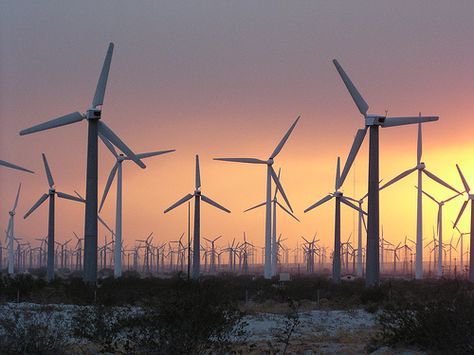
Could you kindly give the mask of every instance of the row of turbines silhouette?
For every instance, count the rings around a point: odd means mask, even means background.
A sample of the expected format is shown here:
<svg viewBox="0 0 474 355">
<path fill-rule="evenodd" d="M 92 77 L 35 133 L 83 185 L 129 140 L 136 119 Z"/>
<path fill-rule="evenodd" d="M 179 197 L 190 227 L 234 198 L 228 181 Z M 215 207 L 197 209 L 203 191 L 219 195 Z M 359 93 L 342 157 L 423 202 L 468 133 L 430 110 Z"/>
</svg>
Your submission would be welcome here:
<svg viewBox="0 0 474 355">
<path fill-rule="evenodd" d="M 130 161 L 145 169 L 144 159 L 174 152 L 174 149 L 135 154 L 103 120 L 102 109 L 114 46 L 110 42 L 91 105 L 84 113 L 74 112 L 20 131 L 21 136 L 83 121 L 88 121 L 88 131 L 85 199 L 76 190 L 74 195 L 58 191 L 46 156 L 41 155 L 49 188 L 25 214 L 25 219 L 45 202 L 49 201 L 48 232 L 46 238 L 38 238 L 39 246 L 33 247 L 26 239 L 15 235 L 15 216 L 21 189 L 20 185 L 9 216 L 6 238 L 6 248 L 0 247 L 0 261 L 2 270 L 5 262 L 9 275 L 37 267 L 46 267 L 46 278 L 52 280 L 57 269 L 81 270 L 85 282 L 96 283 L 99 271 L 113 267 L 113 277 L 120 277 L 125 269 L 154 274 L 181 271 L 196 279 L 203 273 L 233 272 L 238 273 L 263 273 L 264 278 L 272 278 L 280 272 L 330 273 L 333 282 L 340 282 L 343 271 L 365 278 L 366 286 L 370 287 L 379 283 L 381 273 L 412 275 L 417 279 L 423 279 L 426 267 L 430 276 L 465 276 L 474 283 L 474 254 L 470 253 L 474 242 L 474 233 L 472 213 L 474 197 L 460 167 L 456 165 L 463 187 L 461 192 L 427 169 L 422 159 L 422 123 L 437 121 L 438 116 L 416 116 L 394 117 L 368 113 L 369 106 L 339 63 L 333 60 L 335 67 L 364 120 L 364 128 L 358 129 L 342 171 L 339 156 L 337 160 L 334 191 L 303 210 L 307 213 L 330 201 L 334 200 L 334 243 L 332 249 L 319 244 L 316 236 L 311 240 L 306 239 L 295 249 L 286 248 L 280 235 L 277 239 L 277 210 L 282 211 L 298 222 L 281 181 L 281 169 L 277 173 L 274 168 L 275 160 L 285 145 L 299 121 L 300 117 L 295 120 L 268 158 L 213 158 L 219 161 L 266 166 L 266 180 L 265 201 L 251 207 L 246 212 L 265 206 L 265 222 L 264 245 L 261 249 L 247 240 L 218 247 L 215 240 L 201 238 L 201 201 L 228 214 L 232 211 L 202 193 L 199 158 L 196 154 L 194 192 L 186 194 L 163 212 L 167 213 L 184 204 L 188 203 L 188 237 L 186 242 L 179 240 L 167 243 L 153 242 L 153 236 L 137 240 L 134 246 L 124 246 L 122 231 L 122 162 Z M 380 232 L 379 195 L 381 191 L 415 172 L 417 173 L 417 215 L 415 240 L 406 237 L 404 244 L 393 245 Z M 416 165 L 381 185 L 379 174 L 379 128 L 392 127 L 417 124 L 418 130 Z M 85 205 L 84 233 L 61 244 L 55 238 L 55 196 Z M 365 138 L 369 130 L 369 168 L 367 193 L 360 198 L 345 196 L 341 190 Z M 443 237 L 443 205 L 463 195 L 467 196 L 452 227 L 460 235 L 453 245 L 454 235 L 448 244 Z M 98 196 L 98 148 L 99 138 L 117 160 L 109 175 L 100 203 Z M 344 243 L 341 238 L 341 203 L 358 213 L 357 243 L 347 239 Z M 432 239 L 424 243 L 423 232 L 423 195 L 438 206 L 436 225 Z M 117 187 L 115 229 L 111 229 L 99 215 L 115 179 Z M 440 201 L 422 188 L 424 176 L 452 192 L 452 197 Z M 471 228 L 469 233 L 461 232 L 457 226 L 469 202 L 471 202 Z M 98 223 L 102 223 L 110 233 L 110 239 L 99 243 L 98 234 Z M 33 171 L 0 159 L 0 165 L 29 173 Z M 463 241 L 465 235 L 470 235 L 470 247 L 465 248 Z M 191 206 L 194 213 L 192 227 L 190 220 Z M 422 257 L 428 255 L 428 263 Z"/>
</svg>

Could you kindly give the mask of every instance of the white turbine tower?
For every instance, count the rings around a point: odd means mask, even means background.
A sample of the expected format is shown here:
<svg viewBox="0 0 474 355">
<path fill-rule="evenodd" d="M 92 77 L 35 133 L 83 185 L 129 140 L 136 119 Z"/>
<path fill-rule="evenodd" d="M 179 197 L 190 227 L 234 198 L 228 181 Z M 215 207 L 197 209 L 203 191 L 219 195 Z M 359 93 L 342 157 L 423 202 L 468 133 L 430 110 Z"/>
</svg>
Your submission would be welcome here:
<svg viewBox="0 0 474 355">
<path fill-rule="evenodd" d="M 417 220 L 416 224 L 417 228 L 416 241 L 416 260 L 415 279 L 423 279 L 423 237 L 422 210 L 423 212 L 422 203 L 422 181 L 423 183 L 422 175 L 424 174 L 435 182 L 459 194 L 461 193 L 434 174 L 427 170 L 425 163 L 421 161 L 422 157 L 422 126 L 420 122 L 418 125 L 417 152 L 417 161 L 415 167 L 408 169 L 389 181 L 380 188 L 380 191 L 387 187 L 417 171 L 418 175 L 417 196 Z"/>
<path fill-rule="evenodd" d="M 51 120 L 20 131 L 20 135 L 24 135 L 79 122 L 85 119 L 88 121 L 87 167 L 86 176 L 86 196 L 84 238 L 84 280 L 89 283 L 95 284 L 97 279 L 97 225 L 98 203 L 98 137 L 99 133 L 104 136 L 138 165 L 143 168 L 146 167 L 127 146 L 101 119 L 102 106 L 104 101 L 105 91 L 114 47 L 113 43 L 110 43 L 108 49 L 100 75 L 91 107 L 87 109 L 86 113 L 74 112 Z"/>
<path fill-rule="evenodd" d="M 26 172 L 33 173 L 35 173 L 34 172 L 30 170 L 9 162 L 2 160 L 0 160 L 0 166 L 8 167 L 9 168 Z"/>
<path fill-rule="evenodd" d="M 457 225 L 469 201 L 471 202 L 471 209 L 470 230 L 470 238 L 469 261 L 469 274 L 468 278 L 470 282 L 474 282 L 474 195 L 470 193 L 470 188 L 458 164 L 456 165 L 466 193 L 468 198 L 463 204 L 454 224 L 452 228 L 456 228 Z"/>
<path fill-rule="evenodd" d="M 208 197 L 202 194 L 201 189 L 201 183 L 199 161 L 199 157 L 200 156 L 196 155 L 195 184 L 195 190 L 193 194 L 188 194 L 168 208 L 163 212 L 166 213 L 179 206 L 194 197 L 195 201 L 194 214 L 194 235 L 193 242 L 194 246 L 193 253 L 193 264 L 192 279 L 198 279 L 200 274 L 200 202 L 201 200 L 211 205 L 228 213 L 230 213 L 230 211 Z"/>
<path fill-rule="evenodd" d="M 278 252 L 277 239 L 276 237 L 277 233 L 276 228 L 277 230 L 277 207 L 281 208 L 284 211 L 293 218 L 299 222 L 300 222 L 298 218 L 292 213 L 285 208 L 277 199 L 278 190 L 276 187 L 272 202 L 271 200 L 272 206 L 272 250 L 271 275 L 274 276 L 277 274 L 277 256 Z M 246 212 L 266 205 L 266 201 L 245 210 L 243 211 Z M 277 176 L 280 181 L 280 174 L 281 170 L 280 168 Z"/>
<path fill-rule="evenodd" d="M 460 195 L 459 191 L 456 195 L 452 196 L 447 199 L 440 201 L 436 199 L 431 195 L 424 191 L 421 192 L 438 205 L 437 222 L 438 246 L 438 256 L 437 275 L 440 279 L 443 275 L 442 267 L 443 255 L 443 208 L 444 204 L 452 200 Z"/>
<path fill-rule="evenodd" d="M 114 261 L 115 259 L 114 268 L 114 277 L 122 277 L 122 260 L 121 256 L 122 246 L 122 165 L 123 161 L 129 161 L 131 158 L 118 153 L 108 139 L 99 133 L 99 136 L 115 158 L 116 162 L 111 171 L 107 181 L 99 208 L 99 212 L 101 211 L 114 178 L 117 176 L 116 214 L 116 228 L 115 226 L 116 234 L 115 238 Z M 139 159 L 143 159 L 176 151 L 174 150 L 165 150 L 163 151 L 159 151 L 137 154 L 135 155 Z"/>
<path fill-rule="evenodd" d="M 434 116 L 386 117 L 386 115 L 368 114 L 369 105 L 366 102 L 348 76 L 337 61 L 333 60 L 335 66 L 358 109 L 365 121 L 365 128 L 358 130 L 352 147 L 341 176 L 340 186 L 345 179 L 359 150 L 368 129 L 370 130 L 369 155 L 368 194 L 368 230 L 366 254 L 366 287 L 374 286 L 379 283 L 380 274 L 379 267 L 379 127 L 391 127 L 438 120 L 438 117 Z"/>
<path fill-rule="evenodd" d="M 80 198 L 61 192 L 56 191 L 54 180 L 45 154 L 43 152 L 42 157 L 49 188 L 48 193 L 43 194 L 24 216 L 24 220 L 31 214 L 43 203 L 49 198 L 48 230 L 47 245 L 47 280 L 51 282 L 54 278 L 54 261 L 55 229 L 55 195 L 61 198 L 79 202 L 83 202 Z"/>
<path fill-rule="evenodd" d="M 15 238 L 14 229 L 14 217 L 16 213 L 16 210 L 18 203 L 21 187 L 21 183 L 20 183 L 14 203 L 12 208 L 9 212 L 9 221 L 7 229 L 7 241 L 8 263 L 8 274 L 10 275 L 14 274 L 14 242 Z"/>
<path fill-rule="evenodd" d="M 332 199 L 335 198 L 335 224 L 333 264 L 332 280 L 337 283 L 340 282 L 341 270 L 341 228 L 340 205 L 341 202 L 361 213 L 366 214 L 363 210 L 358 207 L 351 202 L 347 198 L 343 196 L 343 193 L 339 190 L 341 186 L 340 183 L 341 182 L 340 175 L 340 159 L 338 156 L 337 161 L 335 185 L 335 191 L 329 194 L 303 211 L 306 213 Z"/>
<path fill-rule="evenodd" d="M 268 279 L 271 278 L 272 272 L 271 264 L 272 262 L 272 255 L 271 217 L 272 179 L 283 197 L 291 212 L 294 212 L 285 193 L 276 173 L 273 168 L 274 158 L 278 155 L 288 139 L 301 116 L 298 117 L 284 136 L 268 159 L 269 160 L 264 160 L 253 158 L 214 158 L 214 160 L 253 164 L 261 164 L 267 166 L 266 187 L 266 200 L 265 204 L 266 208 L 265 217 L 265 258 L 264 277 Z"/>
</svg>

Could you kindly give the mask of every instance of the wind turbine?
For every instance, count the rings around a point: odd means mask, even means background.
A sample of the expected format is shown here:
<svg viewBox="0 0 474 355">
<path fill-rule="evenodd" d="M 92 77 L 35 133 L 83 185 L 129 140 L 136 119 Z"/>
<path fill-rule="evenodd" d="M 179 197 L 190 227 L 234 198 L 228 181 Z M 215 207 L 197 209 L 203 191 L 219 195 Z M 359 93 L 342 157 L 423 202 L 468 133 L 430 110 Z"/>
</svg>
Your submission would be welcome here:
<svg viewBox="0 0 474 355">
<path fill-rule="evenodd" d="M 210 254 L 211 258 L 210 259 L 210 272 L 211 274 L 215 273 L 215 257 L 216 255 L 215 242 L 222 237 L 222 235 L 212 240 L 205 237 L 203 238 L 211 244 L 211 249 Z"/>
<path fill-rule="evenodd" d="M 350 169 L 368 130 L 370 135 L 369 150 L 368 198 L 368 231 L 366 253 L 366 286 L 369 287 L 378 284 L 380 276 L 379 263 L 379 127 L 391 127 L 438 120 L 438 117 L 434 116 L 396 117 L 387 117 L 387 115 L 372 114 L 368 114 L 369 106 L 338 62 L 334 58 L 333 62 L 336 68 L 359 111 L 362 115 L 365 121 L 365 128 L 358 130 L 341 176 L 341 182 L 338 184 L 342 185 Z"/>
<path fill-rule="evenodd" d="M 8 274 L 10 275 L 14 274 L 14 242 L 15 238 L 14 231 L 14 217 L 16 213 L 16 208 L 18 204 L 19 197 L 21 188 L 21 183 L 20 183 L 14 203 L 12 208 L 9 212 L 9 221 L 7 229 L 7 239 L 8 261 Z"/>
<path fill-rule="evenodd" d="M 469 281 L 474 283 L 474 251 L 473 253 L 474 247 L 474 195 L 470 193 L 470 188 L 458 164 L 456 166 L 463 184 L 466 193 L 468 197 L 464 202 L 458 215 L 455 221 L 453 228 L 457 228 L 456 227 L 469 201 L 471 202 L 471 210 L 470 231 L 470 239 L 469 262 Z"/>
<path fill-rule="evenodd" d="M 464 262 L 463 241 L 463 237 L 467 235 L 470 235 L 470 233 L 466 232 L 461 232 L 458 227 L 454 225 L 454 222 L 452 222 L 453 224 L 453 228 L 454 228 L 458 231 L 459 235 L 459 238 L 456 244 L 456 248 L 457 248 L 459 243 L 460 243 L 460 259 L 461 275 L 463 275 L 464 271 Z"/>
<path fill-rule="evenodd" d="M 293 218 L 299 222 L 299 220 L 293 213 L 289 211 L 279 202 L 277 198 L 278 188 L 276 188 L 273 198 L 271 201 L 272 205 L 272 254 L 271 271 L 271 275 L 274 276 L 277 274 L 277 254 L 278 250 L 276 234 L 277 234 L 276 230 L 277 226 L 277 207 L 281 208 L 284 211 Z M 243 211 L 246 212 L 266 205 L 266 201 L 245 210 Z M 279 181 L 280 179 L 281 169 L 280 168 L 277 177 Z"/>
<path fill-rule="evenodd" d="M 0 160 L 0 166 L 8 167 L 9 168 L 18 170 L 30 173 L 34 173 L 34 171 L 27 169 L 12 163 L 6 162 L 8 161 Z"/>
<path fill-rule="evenodd" d="M 201 189 L 201 184 L 199 160 L 199 156 L 196 154 L 195 182 L 195 190 L 193 194 L 188 194 L 165 210 L 164 213 L 166 213 L 179 206 L 194 197 L 195 206 L 194 209 L 194 235 L 193 242 L 194 246 L 193 253 L 193 270 L 192 275 L 193 279 L 198 279 L 200 274 L 200 208 L 200 204 L 201 200 L 211 205 L 228 213 L 231 211 L 214 201 L 208 197 L 202 194 Z"/>
<path fill-rule="evenodd" d="M 116 228 L 115 226 L 116 234 L 116 247 L 114 250 L 114 256 L 115 260 L 114 267 L 114 277 L 122 277 L 122 260 L 121 256 L 122 244 L 122 162 L 132 160 L 123 154 L 118 154 L 110 141 L 99 132 L 99 136 L 115 158 L 116 162 L 113 167 L 108 178 L 100 205 L 99 212 L 101 211 L 114 178 L 117 176 L 116 214 Z M 174 150 L 169 150 L 159 151 L 137 154 L 135 155 L 139 159 L 143 159 L 176 151 Z"/>
<path fill-rule="evenodd" d="M 298 117 L 284 136 L 268 159 L 264 160 L 253 158 L 214 158 L 214 160 L 253 164 L 261 164 L 267 166 L 266 191 L 266 200 L 265 204 L 266 208 L 265 215 L 265 256 L 264 277 L 268 279 L 272 277 L 272 270 L 271 266 L 272 262 L 271 216 L 271 209 L 272 179 L 283 197 L 291 212 L 294 212 L 279 180 L 273 168 L 274 160 L 280 152 L 288 139 L 301 116 Z"/>
<path fill-rule="evenodd" d="M 88 108 L 85 114 L 78 112 L 74 112 L 51 120 L 20 131 L 20 135 L 25 135 L 45 130 L 75 123 L 86 119 L 88 122 L 88 139 L 87 150 L 86 195 L 84 239 L 84 280 L 89 283 L 95 284 L 97 279 L 97 230 L 98 198 L 98 137 L 99 133 L 105 137 L 124 153 L 129 158 L 142 168 L 147 167 L 128 147 L 101 119 L 102 106 L 104 101 L 105 91 L 113 52 L 114 44 L 110 42 L 99 78 L 94 97 L 90 108 Z"/>
<path fill-rule="evenodd" d="M 417 152 L 417 161 L 415 167 L 408 169 L 389 181 L 380 188 L 381 190 L 404 178 L 417 171 L 418 175 L 417 196 L 417 220 L 416 224 L 417 228 L 416 241 L 416 264 L 415 279 L 423 279 L 423 236 L 422 213 L 423 212 L 422 205 L 422 193 L 423 191 L 422 186 L 423 178 L 422 180 L 423 173 L 435 182 L 459 194 L 459 191 L 458 191 L 440 178 L 426 169 L 425 163 L 421 161 L 422 157 L 422 127 L 421 123 L 418 123 Z M 439 269 L 437 273 L 441 272 Z"/>
<path fill-rule="evenodd" d="M 365 214 L 367 213 L 348 200 L 339 189 L 340 189 L 342 182 L 340 174 L 340 158 L 338 157 L 337 159 L 335 191 L 329 194 L 303 211 L 306 213 L 332 199 L 335 198 L 335 221 L 333 267 L 332 281 L 337 283 L 340 282 L 341 270 L 341 229 L 340 206 L 341 202 L 359 212 Z"/>
<path fill-rule="evenodd" d="M 47 281 L 52 281 L 54 278 L 54 261 L 55 229 L 55 195 L 61 198 L 79 202 L 83 202 L 80 198 L 64 193 L 56 191 L 54 180 L 45 154 L 43 152 L 42 157 L 45 171 L 49 186 L 48 193 L 43 194 L 24 216 L 24 220 L 30 215 L 42 204 L 49 199 L 48 229 L 47 246 Z"/>
<path fill-rule="evenodd" d="M 435 202 L 438 206 L 437 220 L 438 244 L 438 256 L 437 275 L 440 279 L 443 275 L 442 265 L 443 255 L 443 225 L 442 223 L 443 217 L 442 213 L 444 204 L 452 200 L 460 195 L 459 191 L 456 195 L 450 197 L 447 199 L 440 201 L 437 200 L 431 195 L 422 190 L 422 193 Z"/>
</svg>

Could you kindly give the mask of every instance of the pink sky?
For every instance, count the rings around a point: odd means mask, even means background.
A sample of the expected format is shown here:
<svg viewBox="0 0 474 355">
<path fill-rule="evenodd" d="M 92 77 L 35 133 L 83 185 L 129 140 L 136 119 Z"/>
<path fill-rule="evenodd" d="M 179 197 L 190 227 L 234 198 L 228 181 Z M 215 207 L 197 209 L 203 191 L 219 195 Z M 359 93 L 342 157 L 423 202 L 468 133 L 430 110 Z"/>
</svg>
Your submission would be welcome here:
<svg viewBox="0 0 474 355">
<path fill-rule="evenodd" d="M 330 203 L 304 216 L 302 210 L 334 189 L 335 161 L 339 154 L 344 163 L 354 135 L 363 122 L 330 60 L 337 58 L 363 94 L 372 112 L 396 115 L 439 114 L 440 121 L 424 126 L 424 160 L 430 170 L 461 189 L 453 164 L 459 162 L 474 185 L 474 160 L 472 153 L 474 70 L 474 4 L 470 1 L 350 1 L 296 1 L 104 2 L 17 1 L 4 3 L 0 12 L 0 158 L 35 169 L 35 176 L 2 169 L 0 173 L 0 227 L 5 230 L 18 182 L 24 182 L 16 222 L 17 235 L 31 238 L 46 234 L 46 204 L 25 221 L 21 217 L 48 187 L 41 162 L 41 151 L 47 154 L 58 190 L 70 193 L 75 189 L 85 192 L 86 124 L 78 124 L 24 137 L 17 135 L 20 129 L 71 112 L 89 107 L 109 40 L 116 44 L 103 111 L 104 120 L 137 152 L 175 148 L 177 153 L 147 160 L 144 172 L 132 164 L 124 167 L 124 236 L 127 244 L 154 231 L 158 240 L 172 240 L 186 229 L 186 210 L 184 206 L 164 216 L 162 211 L 194 188 L 194 154 L 201 154 L 203 192 L 233 211 L 229 216 L 206 206 L 202 212 L 202 235 L 212 237 L 222 234 L 225 241 L 242 235 L 243 230 L 258 246 L 263 244 L 263 209 L 243 214 L 242 210 L 264 200 L 265 173 L 263 168 L 212 161 L 212 157 L 243 156 L 267 158 L 295 118 L 303 116 L 275 164 L 282 167 L 282 181 L 301 224 L 279 214 L 279 230 L 294 246 L 300 235 L 311 236 L 316 230 L 326 245 L 332 244 L 334 206 Z M 381 195 L 381 220 L 388 238 L 395 241 L 415 234 L 415 175 Z M 381 136 L 381 177 L 387 179 L 416 164 L 416 126 L 383 130 Z M 83 232 L 83 209 L 67 201 L 57 202 L 57 239 L 64 240 Z M 343 189 L 347 195 L 364 195 L 366 187 L 367 153 L 365 144 Z M 100 149 L 100 194 L 114 161 L 103 145 Z M 429 237 L 437 214 L 434 204 L 425 199 L 425 236 Z M 450 219 L 455 219 L 462 197 L 445 208 L 446 236 L 451 237 Z M 109 195 L 103 214 L 110 225 L 114 224 L 115 184 Z M 346 209 L 343 215 L 343 236 L 354 231 L 354 214 Z M 442 199 L 450 192 L 426 182 L 426 189 Z M 460 225 L 467 228 L 467 214 Z"/>
</svg>

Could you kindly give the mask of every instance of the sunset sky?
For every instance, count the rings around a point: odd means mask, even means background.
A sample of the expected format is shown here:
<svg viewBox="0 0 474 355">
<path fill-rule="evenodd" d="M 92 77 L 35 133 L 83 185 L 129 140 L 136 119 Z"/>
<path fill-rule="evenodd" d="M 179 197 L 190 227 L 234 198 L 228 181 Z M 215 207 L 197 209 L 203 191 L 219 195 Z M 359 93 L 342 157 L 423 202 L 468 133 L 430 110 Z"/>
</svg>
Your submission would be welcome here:
<svg viewBox="0 0 474 355">
<path fill-rule="evenodd" d="M 275 168 L 282 168 L 282 183 L 301 224 L 279 212 L 278 231 L 288 238 L 288 246 L 295 246 L 301 235 L 311 237 L 317 231 L 324 245 L 333 245 L 334 205 L 332 201 L 304 215 L 303 210 L 333 190 L 337 155 L 344 164 L 357 129 L 363 127 L 363 120 L 330 60 L 337 58 L 371 107 L 368 112 L 393 115 L 439 115 L 441 120 L 423 126 L 423 159 L 428 169 L 461 190 L 462 185 L 454 165 L 458 162 L 474 188 L 474 11 L 473 1 L 190 1 L 19 1 L 0 1 L 0 158 L 36 170 L 35 175 L 0 168 L 0 226 L 4 232 L 19 181 L 23 184 L 15 225 L 16 235 L 31 239 L 47 235 L 47 203 L 24 221 L 23 215 L 48 187 L 40 155 L 47 154 L 58 191 L 85 193 L 86 122 L 20 137 L 19 130 L 74 111 L 85 111 L 90 105 L 109 41 L 116 43 L 103 110 L 103 119 L 136 153 L 173 148 L 175 153 L 145 160 L 145 171 L 130 162 L 124 164 L 124 239 L 127 246 L 153 232 L 157 241 L 174 240 L 186 230 L 186 205 L 164 215 L 163 210 L 194 189 L 194 154 L 201 155 L 202 192 L 231 210 L 230 216 L 205 204 L 202 209 L 202 235 L 213 238 L 222 234 L 224 241 L 242 237 L 243 231 L 256 245 L 263 246 L 264 209 L 243 213 L 244 209 L 265 200 L 265 167 L 212 161 L 214 157 L 254 157 L 266 160 L 298 114 L 302 118 L 276 161 Z M 416 173 L 381 194 L 381 221 L 386 237 L 393 242 L 415 237 Z M 381 129 L 380 140 L 380 176 L 386 180 L 416 164 L 416 126 Z M 66 240 L 83 232 L 83 205 L 57 199 L 57 240 Z M 342 191 L 348 196 L 361 197 L 367 190 L 368 135 Z M 114 159 L 102 143 L 99 150 L 100 198 Z M 445 240 L 452 238 L 452 224 L 465 197 L 461 197 L 444 207 Z M 424 235 L 430 239 L 436 216 L 436 204 L 424 198 Z M 356 230 L 356 214 L 343 207 L 343 240 Z M 114 227 L 115 183 L 109 194 L 102 216 Z M 424 178 L 426 191 L 441 199 L 452 194 Z M 459 226 L 467 231 L 469 217 L 466 212 Z M 106 230 L 99 228 L 101 242 Z"/>
</svg>

